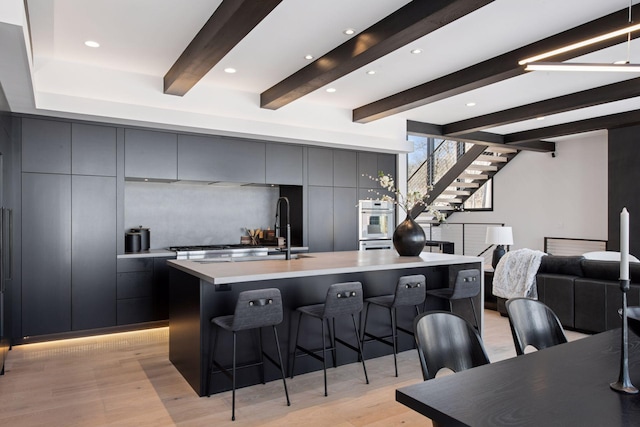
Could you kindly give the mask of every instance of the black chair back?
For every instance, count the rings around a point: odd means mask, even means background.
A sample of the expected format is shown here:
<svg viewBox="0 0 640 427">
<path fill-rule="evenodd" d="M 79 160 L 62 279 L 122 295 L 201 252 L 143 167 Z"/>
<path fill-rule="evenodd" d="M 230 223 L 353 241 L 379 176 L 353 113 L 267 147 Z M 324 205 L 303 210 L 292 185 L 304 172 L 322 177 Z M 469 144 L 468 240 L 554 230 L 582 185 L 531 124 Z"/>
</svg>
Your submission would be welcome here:
<svg viewBox="0 0 640 427">
<path fill-rule="evenodd" d="M 454 286 L 453 293 L 450 298 L 454 300 L 457 299 L 472 298 L 478 295 L 481 289 L 481 277 L 479 269 L 469 269 L 465 270 L 462 270 L 457 273 L 456 279 Z"/>
<path fill-rule="evenodd" d="M 328 290 L 325 302 L 323 318 L 333 318 L 339 316 L 359 313 L 363 307 L 363 294 L 361 282 L 346 282 L 331 285 Z"/>
<path fill-rule="evenodd" d="M 559 320 L 555 314 L 550 308 L 540 301 L 527 298 L 513 298 L 506 301 L 506 308 L 516 351 L 518 355 L 523 355 L 526 347 L 530 345 L 539 350 L 567 342 L 566 336 Z"/>
<path fill-rule="evenodd" d="M 480 336 L 473 326 L 461 317 L 451 312 L 439 311 L 431 311 L 419 315 L 414 321 L 414 332 L 423 373 L 424 380 L 433 379 L 440 369 L 447 368 L 457 372 L 490 363 Z"/>
<path fill-rule="evenodd" d="M 426 295 L 426 279 L 424 275 L 411 275 L 407 276 L 403 276 L 398 279 L 394 298 L 393 307 L 420 305 L 424 303 Z"/>
<path fill-rule="evenodd" d="M 238 298 L 230 330 L 237 331 L 277 325 L 281 323 L 283 319 L 283 310 L 281 294 L 279 289 L 275 288 L 267 288 L 240 292 Z"/>
</svg>

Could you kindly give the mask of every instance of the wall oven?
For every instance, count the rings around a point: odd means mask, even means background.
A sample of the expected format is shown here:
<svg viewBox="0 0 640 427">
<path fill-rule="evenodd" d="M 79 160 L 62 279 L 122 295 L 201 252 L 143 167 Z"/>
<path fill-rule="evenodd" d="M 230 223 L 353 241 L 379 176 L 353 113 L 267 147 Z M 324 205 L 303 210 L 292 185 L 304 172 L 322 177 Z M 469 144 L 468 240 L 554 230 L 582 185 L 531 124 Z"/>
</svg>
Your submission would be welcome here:
<svg viewBox="0 0 640 427">
<path fill-rule="evenodd" d="M 390 201 L 374 200 L 359 200 L 359 246 L 361 250 L 380 249 L 391 249 L 393 232 L 395 228 L 395 212 L 394 203 Z"/>
</svg>

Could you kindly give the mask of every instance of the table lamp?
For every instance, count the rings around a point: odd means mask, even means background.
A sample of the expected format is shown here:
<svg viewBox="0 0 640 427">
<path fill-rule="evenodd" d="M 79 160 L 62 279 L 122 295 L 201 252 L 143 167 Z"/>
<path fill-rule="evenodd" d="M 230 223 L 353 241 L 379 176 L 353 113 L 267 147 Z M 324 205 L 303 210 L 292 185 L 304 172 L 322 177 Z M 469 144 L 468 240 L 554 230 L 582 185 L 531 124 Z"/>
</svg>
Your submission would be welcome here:
<svg viewBox="0 0 640 427">
<path fill-rule="evenodd" d="M 512 245 L 513 243 L 512 227 L 487 227 L 486 236 L 486 244 L 497 245 L 493 253 L 492 265 L 494 269 L 497 265 L 500 259 L 505 253 L 505 249 L 503 245 Z"/>
</svg>

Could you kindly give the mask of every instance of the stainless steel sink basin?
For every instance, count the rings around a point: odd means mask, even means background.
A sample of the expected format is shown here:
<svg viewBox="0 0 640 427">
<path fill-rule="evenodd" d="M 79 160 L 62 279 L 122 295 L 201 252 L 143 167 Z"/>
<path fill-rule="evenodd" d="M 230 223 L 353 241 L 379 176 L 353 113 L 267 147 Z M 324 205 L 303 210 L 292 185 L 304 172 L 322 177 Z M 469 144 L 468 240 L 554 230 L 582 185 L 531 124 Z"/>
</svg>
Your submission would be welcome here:
<svg viewBox="0 0 640 427">
<path fill-rule="evenodd" d="M 192 261 L 204 264 L 209 263 L 232 262 L 240 262 L 261 261 L 284 260 L 286 259 L 286 254 L 282 253 L 283 254 L 277 254 L 265 256 L 252 256 L 230 257 L 216 257 L 194 260 Z M 291 254 L 291 260 L 307 258 L 314 258 L 307 254 Z"/>
</svg>

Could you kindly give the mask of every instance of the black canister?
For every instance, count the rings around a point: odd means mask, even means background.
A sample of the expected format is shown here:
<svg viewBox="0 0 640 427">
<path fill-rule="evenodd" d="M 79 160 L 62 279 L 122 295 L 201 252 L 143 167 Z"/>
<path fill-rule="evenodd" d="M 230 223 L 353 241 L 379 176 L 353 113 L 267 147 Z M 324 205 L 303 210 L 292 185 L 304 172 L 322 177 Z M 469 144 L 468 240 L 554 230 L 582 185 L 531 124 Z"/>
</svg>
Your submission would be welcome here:
<svg viewBox="0 0 640 427">
<path fill-rule="evenodd" d="M 126 232 L 125 235 L 125 253 L 140 252 L 141 250 L 141 233 L 135 232 Z"/>
<path fill-rule="evenodd" d="M 140 250 L 143 251 L 148 251 L 150 248 L 150 230 L 149 228 L 145 228 L 142 226 L 140 226 L 136 228 L 132 228 L 130 231 L 134 233 L 139 233 L 141 237 Z"/>
</svg>

